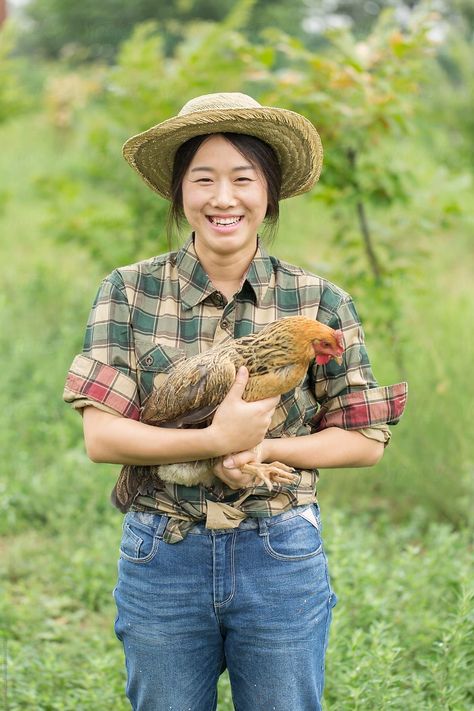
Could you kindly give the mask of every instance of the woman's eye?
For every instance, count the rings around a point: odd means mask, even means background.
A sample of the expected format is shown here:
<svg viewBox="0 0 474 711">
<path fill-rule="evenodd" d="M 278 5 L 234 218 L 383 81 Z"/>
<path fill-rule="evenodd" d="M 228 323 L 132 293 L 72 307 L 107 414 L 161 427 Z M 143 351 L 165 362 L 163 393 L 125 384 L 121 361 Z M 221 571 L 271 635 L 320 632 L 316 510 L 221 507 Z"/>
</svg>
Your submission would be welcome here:
<svg viewBox="0 0 474 711">
<path fill-rule="evenodd" d="M 251 179 L 245 176 L 241 176 L 236 179 L 237 182 L 250 182 Z"/>
</svg>

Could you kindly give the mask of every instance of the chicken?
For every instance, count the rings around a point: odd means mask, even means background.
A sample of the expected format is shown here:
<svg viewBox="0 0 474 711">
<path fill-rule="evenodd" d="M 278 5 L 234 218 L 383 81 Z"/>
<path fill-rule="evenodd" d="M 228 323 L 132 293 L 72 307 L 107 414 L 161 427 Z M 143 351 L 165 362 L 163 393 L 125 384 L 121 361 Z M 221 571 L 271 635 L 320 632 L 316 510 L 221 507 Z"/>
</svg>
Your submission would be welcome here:
<svg viewBox="0 0 474 711">
<path fill-rule="evenodd" d="M 238 368 L 245 365 L 250 375 L 242 398 L 247 401 L 254 401 L 287 393 L 302 382 L 313 359 L 321 366 L 334 359 L 341 364 L 344 347 L 342 333 L 310 318 L 295 316 L 281 319 L 266 326 L 258 333 L 222 343 L 201 354 L 196 355 L 177 364 L 164 384 L 149 396 L 142 413 L 142 422 L 161 427 L 203 427 L 210 422 L 215 411 L 232 386 Z M 214 460 L 162 465 L 150 468 L 164 481 L 190 486 L 200 484 L 210 486 L 215 479 L 213 472 Z M 291 468 L 278 462 L 267 464 L 253 462 L 243 466 L 242 471 L 252 474 L 272 488 L 273 482 L 282 483 L 294 481 Z M 133 497 L 138 485 L 136 467 L 124 466 L 113 493 L 113 501 L 122 509 Z"/>
</svg>

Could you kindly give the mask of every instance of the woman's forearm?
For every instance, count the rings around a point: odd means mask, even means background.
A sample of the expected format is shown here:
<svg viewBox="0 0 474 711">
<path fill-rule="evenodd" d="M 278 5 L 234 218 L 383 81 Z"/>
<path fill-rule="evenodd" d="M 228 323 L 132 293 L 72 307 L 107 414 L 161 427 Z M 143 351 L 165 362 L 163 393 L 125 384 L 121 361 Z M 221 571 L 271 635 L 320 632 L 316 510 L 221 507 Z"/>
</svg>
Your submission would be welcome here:
<svg viewBox="0 0 474 711">
<path fill-rule="evenodd" d="M 227 485 L 234 489 L 250 485 L 253 480 L 249 474 L 241 471 L 241 467 L 250 462 L 279 462 L 298 469 L 313 469 L 372 466 L 380 460 L 384 449 L 383 443 L 366 437 L 359 432 L 333 427 L 307 436 L 274 438 L 263 439 L 253 450 L 242 451 L 230 454 L 217 462 L 215 472 Z"/>
<path fill-rule="evenodd" d="M 359 432 L 347 430 L 336 427 L 332 427 L 310 435 L 299 437 L 286 437 L 274 439 L 265 439 L 263 445 L 263 454 L 265 462 L 279 461 L 295 468 L 322 468 L 359 467 L 371 466 L 377 463 L 383 455 L 384 447 L 383 443 L 370 439 Z"/>
<path fill-rule="evenodd" d="M 87 454 L 92 461 L 116 464 L 130 464 L 141 465 L 164 464 L 201 459 L 215 456 L 215 449 L 208 429 L 168 429 L 155 427 L 130 419 L 110 414 L 93 407 L 85 407 L 84 412 L 84 436 Z"/>
<path fill-rule="evenodd" d="M 254 448 L 264 438 L 279 400 L 275 397 L 248 403 L 241 398 L 248 379 L 248 371 L 244 368 L 240 368 L 232 387 L 215 412 L 212 423 L 207 427 L 200 429 L 181 429 L 157 427 L 109 413 L 92 406 L 84 407 L 84 437 L 88 456 L 95 462 L 142 465 L 167 464 L 219 457 L 231 451 Z"/>
</svg>

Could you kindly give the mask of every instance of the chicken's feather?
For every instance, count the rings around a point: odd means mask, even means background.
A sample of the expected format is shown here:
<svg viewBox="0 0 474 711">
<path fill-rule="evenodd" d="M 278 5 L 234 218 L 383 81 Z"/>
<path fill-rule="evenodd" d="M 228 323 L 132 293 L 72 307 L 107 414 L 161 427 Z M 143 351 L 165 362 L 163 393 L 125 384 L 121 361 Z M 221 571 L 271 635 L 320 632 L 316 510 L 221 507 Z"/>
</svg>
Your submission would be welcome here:
<svg viewBox="0 0 474 711">
<path fill-rule="evenodd" d="M 142 420 L 153 425 L 162 425 L 180 422 L 181 426 L 201 423 L 212 415 L 231 387 L 235 379 L 236 369 L 242 360 L 231 345 L 224 349 L 212 350 L 188 359 L 178 364 L 161 387 L 152 393 L 143 409 Z"/>
</svg>

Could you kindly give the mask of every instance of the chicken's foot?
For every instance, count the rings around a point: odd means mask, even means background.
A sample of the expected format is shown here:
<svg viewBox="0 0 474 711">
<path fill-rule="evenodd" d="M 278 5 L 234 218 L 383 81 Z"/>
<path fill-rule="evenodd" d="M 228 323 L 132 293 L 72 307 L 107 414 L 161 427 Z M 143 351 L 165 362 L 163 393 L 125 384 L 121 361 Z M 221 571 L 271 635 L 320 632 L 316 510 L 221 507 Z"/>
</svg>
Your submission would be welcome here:
<svg viewBox="0 0 474 711">
<path fill-rule="evenodd" d="M 276 461 L 271 463 L 250 462 L 241 467 L 241 472 L 253 475 L 255 480 L 260 479 L 267 487 L 271 492 L 274 483 L 283 484 L 294 484 L 298 479 L 294 469 L 280 462 Z"/>
</svg>

